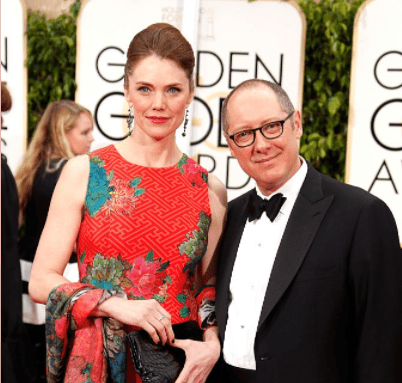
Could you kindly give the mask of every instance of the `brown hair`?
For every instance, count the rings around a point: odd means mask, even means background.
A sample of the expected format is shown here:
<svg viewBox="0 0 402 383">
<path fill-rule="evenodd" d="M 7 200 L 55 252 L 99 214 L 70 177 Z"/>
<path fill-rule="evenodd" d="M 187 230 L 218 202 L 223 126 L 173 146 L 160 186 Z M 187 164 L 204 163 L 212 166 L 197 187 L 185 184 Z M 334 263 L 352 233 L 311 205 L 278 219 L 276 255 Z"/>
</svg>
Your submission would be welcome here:
<svg viewBox="0 0 402 383">
<path fill-rule="evenodd" d="M 12 99 L 10 94 L 4 82 L 1 82 L 1 111 L 3 112 L 8 111 L 11 109 L 12 105 Z"/>
<path fill-rule="evenodd" d="M 127 89 L 128 85 L 129 77 L 133 72 L 135 65 L 148 56 L 155 55 L 163 59 L 169 59 L 176 63 L 185 73 L 190 82 L 190 90 L 194 89 L 193 73 L 195 62 L 194 53 L 190 44 L 184 37 L 178 29 L 167 23 L 157 23 L 151 25 L 134 36 L 129 46 L 127 53 L 127 62 L 125 66 L 124 85 Z"/>
<path fill-rule="evenodd" d="M 47 163 L 46 171 L 55 171 L 58 167 L 51 169 L 49 167 L 50 159 L 55 158 L 64 158 L 69 159 L 74 157 L 65 135 L 74 128 L 78 119 L 82 113 L 87 113 L 92 117 L 91 111 L 74 102 L 69 100 L 61 100 L 50 103 L 47 107 L 33 135 L 32 139 L 24 156 L 21 164 L 16 173 L 15 178 L 19 195 L 20 211 L 23 214 L 31 195 L 34 178 L 39 167 L 45 160 Z"/>
<path fill-rule="evenodd" d="M 268 88 L 272 90 L 276 96 L 281 107 L 284 112 L 289 113 L 295 110 L 293 105 L 289 97 L 282 87 L 274 83 L 265 80 L 255 79 L 251 79 L 243 82 L 234 88 L 224 101 L 222 106 L 221 117 L 224 133 L 227 134 L 228 128 L 227 107 L 230 99 L 236 92 L 247 89 L 258 88 Z"/>
</svg>

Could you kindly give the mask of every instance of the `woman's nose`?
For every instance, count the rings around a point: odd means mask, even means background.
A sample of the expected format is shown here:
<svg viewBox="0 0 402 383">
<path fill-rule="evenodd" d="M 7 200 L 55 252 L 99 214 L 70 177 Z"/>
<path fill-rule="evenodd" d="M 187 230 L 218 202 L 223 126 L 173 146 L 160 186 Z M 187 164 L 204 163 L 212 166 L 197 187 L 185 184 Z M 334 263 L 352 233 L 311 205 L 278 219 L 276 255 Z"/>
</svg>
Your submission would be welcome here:
<svg viewBox="0 0 402 383">
<path fill-rule="evenodd" d="M 165 106 L 165 95 L 161 92 L 156 92 L 153 98 L 153 108 L 159 110 L 159 109 L 163 109 Z"/>
</svg>

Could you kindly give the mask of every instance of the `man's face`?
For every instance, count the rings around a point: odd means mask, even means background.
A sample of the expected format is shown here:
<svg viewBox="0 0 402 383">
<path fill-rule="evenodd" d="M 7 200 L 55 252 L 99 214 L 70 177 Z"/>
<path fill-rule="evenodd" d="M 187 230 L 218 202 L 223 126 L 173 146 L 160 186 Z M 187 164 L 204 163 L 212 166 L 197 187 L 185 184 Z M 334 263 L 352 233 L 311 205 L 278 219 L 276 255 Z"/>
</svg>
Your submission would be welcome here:
<svg viewBox="0 0 402 383">
<path fill-rule="evenodd" d="M 228 137 L 228 143 L 232 156 L 236 158 L 244 171 L 254 179 L 264 195 L 269 195 L 278 189 L 294 175 L 300 167 L 299 150 L 299 140 L 302 134 L 300 113 L 296 111 L 291 118 L 284 122 L 283 133 L 280 137 L 270 140 L 263 137 L 260 131 L 256 132 L 255 142 L 251 146 L 240 148 Z M 283 111 L 276 96 L 271 89 L 262 87 L 241 90 L 234 94 L 229 101 L 227 110 L 228 136 L 241 131 L 258 128 L 267 123 L 285 119 L 289 113 Z"/>
</svg>

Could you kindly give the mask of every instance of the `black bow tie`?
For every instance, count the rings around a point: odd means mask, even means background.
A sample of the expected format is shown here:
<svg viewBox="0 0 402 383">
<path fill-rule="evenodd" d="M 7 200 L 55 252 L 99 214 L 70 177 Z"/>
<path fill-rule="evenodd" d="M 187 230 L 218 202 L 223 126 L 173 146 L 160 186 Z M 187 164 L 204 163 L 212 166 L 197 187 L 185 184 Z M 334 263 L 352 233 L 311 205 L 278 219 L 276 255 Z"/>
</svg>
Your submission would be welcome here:
<svg viewBox="0 0 402 383">
<path fill-rule="evenodd" d="M 281 193 L 276 194 L 268 200 L 264 199 L 257 195 L 255 188 L 254 191 L 250 195 L 248 207 L 249 215 L 249 222 L 260 218 L 264 210 L 272 223 L 274 221 L 282 206 L 286 199 Z"/>
</svg>

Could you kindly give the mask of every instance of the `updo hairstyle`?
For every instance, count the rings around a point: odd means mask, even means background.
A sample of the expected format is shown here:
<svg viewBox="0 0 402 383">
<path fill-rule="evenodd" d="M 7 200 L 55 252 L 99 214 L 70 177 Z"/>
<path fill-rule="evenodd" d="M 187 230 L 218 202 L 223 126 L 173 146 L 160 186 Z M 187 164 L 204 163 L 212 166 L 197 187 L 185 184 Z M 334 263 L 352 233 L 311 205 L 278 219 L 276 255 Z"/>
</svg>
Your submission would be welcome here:
<svg viewBox="0 0 402 383">
<path fill-rule="evenodd" d="M 190 84 L 190 91 L 194 89 L 193 73 L 195 62 L 194 54 L 191 46 L 178 29 L 171 25 L 166 23 L 157 23 L 151 25 L 134 36 L 129 46 L 127 53 L 127 62 L 125 66 L 124 85 L 128 89 L 129 78 L 135 67 L 140 61 L 149 56 L 155 55 L 162 59 L 168 59 L 173 61 L 185 72 Z"/>
</svg>

